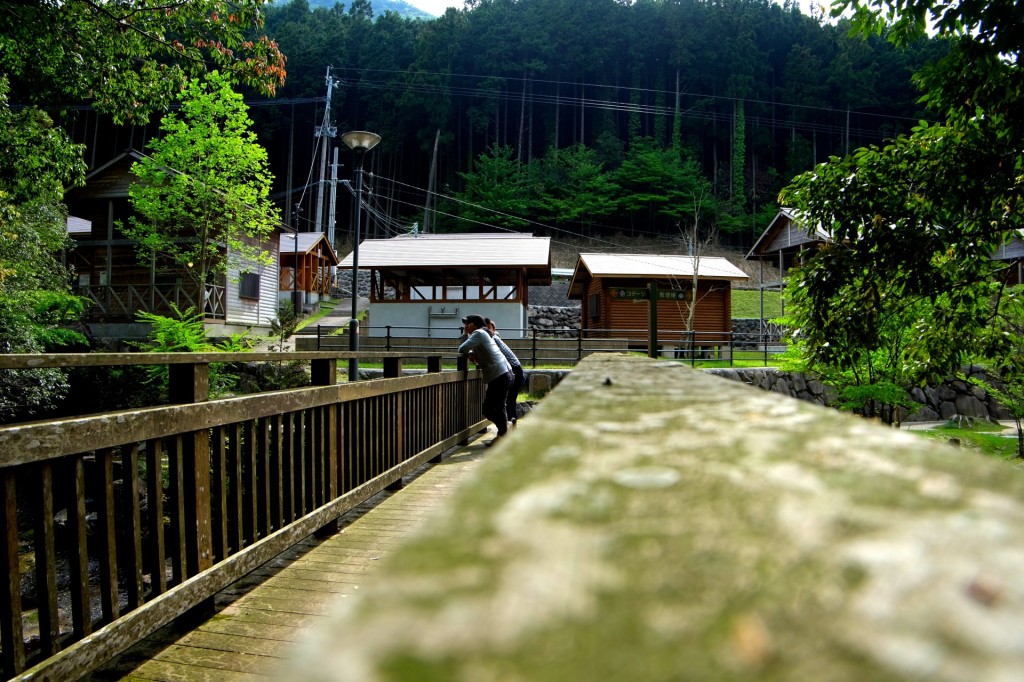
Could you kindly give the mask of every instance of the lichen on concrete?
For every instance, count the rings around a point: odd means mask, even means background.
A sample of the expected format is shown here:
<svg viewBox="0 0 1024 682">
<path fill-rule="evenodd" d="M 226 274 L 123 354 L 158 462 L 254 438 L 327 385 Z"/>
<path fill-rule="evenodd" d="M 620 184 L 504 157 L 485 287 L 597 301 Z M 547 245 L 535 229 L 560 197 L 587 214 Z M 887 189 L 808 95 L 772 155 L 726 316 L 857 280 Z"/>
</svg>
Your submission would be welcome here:
<svg viewBox="0 0 1024 682">
<path fill-rule="evenodd" d="M 333 628 L 308 644 L 295 674 L 308 679 L 409 680 L 887 680 L 892 679 L 1011 680 L 1024 668 L 1024 482 L 1014 468 L 817 407 L 664 362 L 601 354 L 587 359 L 502 443 L 438 517 L 388 560 L 361 595 L 340 605 Z"/>
</svg>

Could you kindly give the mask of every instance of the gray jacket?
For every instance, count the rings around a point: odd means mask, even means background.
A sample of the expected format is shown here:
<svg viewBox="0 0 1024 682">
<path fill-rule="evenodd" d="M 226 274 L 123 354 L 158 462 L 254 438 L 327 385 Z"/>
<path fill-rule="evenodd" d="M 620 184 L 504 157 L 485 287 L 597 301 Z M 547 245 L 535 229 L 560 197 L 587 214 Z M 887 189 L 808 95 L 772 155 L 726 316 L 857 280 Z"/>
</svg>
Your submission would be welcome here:
<svg viewBox="0 0 1024 682">
<path fill-rule="evenodd" d="M 509 364 L 488 332 L 483 329 L 478 329 L 468 336 L 463 335 L 463 339 L 458 349 L 460 354 L 467 354 L 473 350 L 476 360 L 483 372 L 484 380 L 488 383 L 500 376 L 511 371 Z"/>
<path fill-rule="evenodd" d="M 503 341 L 498 334 L 495 334 L 491 337 L 512 368 L 521 367 L 521 363 L 513 351 Z"/>
</svg>

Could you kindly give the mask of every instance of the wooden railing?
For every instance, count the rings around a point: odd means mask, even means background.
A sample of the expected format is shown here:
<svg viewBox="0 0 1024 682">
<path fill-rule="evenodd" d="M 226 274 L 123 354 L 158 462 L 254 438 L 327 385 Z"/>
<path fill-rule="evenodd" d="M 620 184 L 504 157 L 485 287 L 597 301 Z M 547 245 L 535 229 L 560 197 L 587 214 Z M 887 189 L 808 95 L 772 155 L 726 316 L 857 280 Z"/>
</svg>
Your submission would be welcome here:
<svg viewBox="0 0 1024 682">
<path fill-rule="evenodd" d="M 506 329 L 502 338 L 525 366 L 534 367 L 552 364 L 575 364 L 590 354 L 635 351 L 649 352 L 648 329 L 571 329 L 544 331 L 533 329 Z M 737 359 L 761 361 L 766 365 L 776 361 L 776 356 L 785 350 L 785 344 L 780 343 L 777 328 L 759 334 L 727 331 L 709 332 L 659 329 L 655 343 L 658 356 L 694 363 L 703 360 L 715 360 L 730 364 Z M 430 336 L 428 328 L 411 326 L 366 326 L 360 325 L 360 348 L 404 352 L 408 354 L 439 354 L 450 360 L 458 357 L 456 338 Z M 310 325 L 299 331 L 298 348 L 325 350 L 348 348 L 348 339 L 342 326 Z M 315 345 L 308 337 L 316 336 Z"/>
<path fill-rule="evenodd" d="M 440 358 L 430 358 L 426 375 L 401 377 L 401 354 L 378 354 L 391 378 L 335 386 L 336 362 L 348 353 L 245 353 L 242 359 L 309 360 L 315 386 L 207 402 L 208 364 L 240 360 L 236 354 L 214 354 L 0 355 L 0 372 L 10 368 L 167 363 L 169 367 L 172 405 L 0 427 L 0 507 L 4 531 L 0 549 L 5 579 L 0 587 L 0 653 L 5 678 L 75 679 L 171 620 L 208 602 L 215 593 L 315 531 L 330 527 L 340 515 L 485 427 L 480 412 L 482 386 L 478 371 L 441 372 Z M 30 647 L 26 623 L 38 622 L 38 637 Z M 34 590 L 22 589 L 22 575 L 34 573 Z"/>
<path fill-rule="evenodd" d="M 196 288 L 180 284 L 145 284 L 127 285 L 89 285 L 77 287 L 75 293 L 91 301 L 91 307 L 87 312 L 88 316 L 118 319 L 134 319 L 137 312 L 141 311 L 163 314 L 173 314 L 172 305 L 180 310 L 185 310 L 190 307 L 203 311 L 205 316 L 212 319 L 222 319 L 226 318 L 225 286 L 205 284 L 205 294 L 202 301 L 198 300 Z"/>
</svg>

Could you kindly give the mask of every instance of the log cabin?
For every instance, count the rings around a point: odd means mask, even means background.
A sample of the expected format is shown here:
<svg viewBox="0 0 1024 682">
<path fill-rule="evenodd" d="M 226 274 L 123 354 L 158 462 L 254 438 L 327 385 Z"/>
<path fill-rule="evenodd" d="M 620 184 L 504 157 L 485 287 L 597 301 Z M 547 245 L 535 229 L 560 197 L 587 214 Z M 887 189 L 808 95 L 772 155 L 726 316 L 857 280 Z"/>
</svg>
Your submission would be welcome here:
<svg viewBox="0 0 1024 682">
<path fill-rule="evenodd" d="M 267 325 L 278 313 L 278 259 L 279 229 L 259 246 L 272 254 L 273 265 L 255 265 L 250 272 L 242 273 L 238 266 L 230 267 L 227 277 L 219 276 L 206 283 L 203 292 L 180 266 L 159 258 L 142 262 L 136 244 L 117 228 L 135 214 L 127 190 L 134 180 L 132 165 L 143 158 L 143 153 L 130 149 L 89 173 L 83 186 L 66 190 L 65 200 L 69 213 L 67 224 L 72 245 L 65 258 L 75 271 L 74 292 L 92 302 L 84 319 L 96 338 L 137 338 L 145 335 L 148 326 L 135 322 L 138 311 L 172 315 L 172 305 L 183 311 L 191 307 L 204 313 L 208 331 L 215 336 L 226 336 L 255 325 Z"/>
<path fill-rule="evenodd" d="M 569 287 L 569 298 L 581 300 L 581 332 L 585 338 L 609 337 L 630 339 L 630 348 L 645 348 L 649 337 L 649 303 L 645 295 L 648 285 L 654 282 L 660 291 L 657 306 L 658 345 L 664 348 L 718 348 L 729 343 L 731 330 L 731 286 L 733 281 L 746 281 L 747 275 L 723 257 L 673 255 L 584 253 L 579 255 Z M 696 283 L 696 301 L 691 329 L 687 327 L 694 283 Z"/>
<path fill-rule="evenodd" d="M 340 261 L 324 232 L 300 232 L 280 234 L 280 264 L 279 297 L 282 302 L 288 301 L 297 302 L 296 310 L 307 312 L 312 311 L 319 302 L 330 298 L 336 283 L 336 269 Z"/>
</svg>

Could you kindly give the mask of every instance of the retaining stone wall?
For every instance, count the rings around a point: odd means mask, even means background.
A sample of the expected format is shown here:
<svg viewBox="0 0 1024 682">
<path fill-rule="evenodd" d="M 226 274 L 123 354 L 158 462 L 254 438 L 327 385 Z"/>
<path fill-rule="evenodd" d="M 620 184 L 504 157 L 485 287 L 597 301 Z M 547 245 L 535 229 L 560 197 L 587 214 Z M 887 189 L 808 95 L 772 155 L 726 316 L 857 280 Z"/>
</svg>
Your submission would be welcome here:
<svg viewBox="0 0 1024 682">
<path fill-rule="evenodd" d="M 958 416 L 991 421 L 1011 418 L 1007 410 L 982 388 L 959 379 L 948 379 L 935 387 L 913 388 L 908 391 L 912 399 L 922 404 L 921 408 L 903 420 L 907 422 L 948 420 Z M 704 370 L 710 373 L 824 406 L 833 406 L 836 398 L 835 391 L 817 380 L 801 374 L 785 372 L 771 368 L 733 368 Z M 974 365 L 963 368 L 967 376 L 988 377 L 982 369 Z"/>
</svg>

